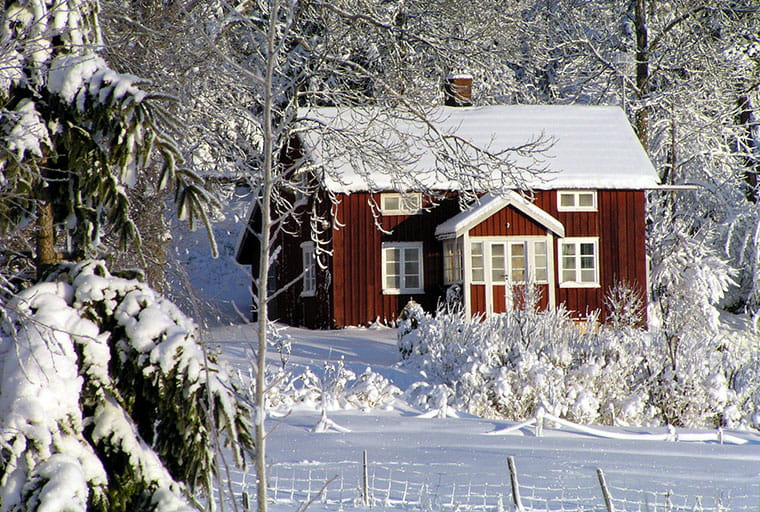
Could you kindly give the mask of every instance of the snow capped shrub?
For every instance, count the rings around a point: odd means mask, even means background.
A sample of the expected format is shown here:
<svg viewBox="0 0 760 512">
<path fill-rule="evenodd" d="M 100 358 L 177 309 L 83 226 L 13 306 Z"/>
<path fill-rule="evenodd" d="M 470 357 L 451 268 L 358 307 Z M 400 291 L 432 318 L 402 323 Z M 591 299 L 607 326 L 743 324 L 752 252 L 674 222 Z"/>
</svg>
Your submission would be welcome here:
<svg viewBox="0 0 760 512">
<path fill-rule="evenodd" d="M 422 348 L 418 346 L 420 340 L 415 332 L 419 325 L 420 321 L 426 317 L 426 313 L 420 305 L 411 299 L 402 310 L 398 318 L 398 347 L 403 358 L 407 358 L 413 353 L 418 353 Z"/>
<path fill-rule="evenodd" d="M 295 371 L 282 368 L 267 377 L 269 384 L 266 396 L 267 408 L 284 412 L 296 407 L 305 407 L 311 409 L 320 409 L 335 410 L 351 408 L 369 409 L 386 407 L 402 392 L 384 377 L 368 368 L 359 376 L 345 367 L 343 361 L 335 363 L 325 363 L 322 372 L 318 375 L 306 366 Z M 253 396 L 253 379 L 249 376 L 250 386 L 248 390 L 249 397 Z"/>
<path fill-rule="evenodd" d="M 217 430 L 230 444 L 238 462 L 242 462 L 242 450 L 252 446 L 248 421 L 249 411 L 236 398 L 236 388 L 216 359 L 196 342 L 196 326 L 173 305 L 141 282 L 113 277 L 101 262 L 88 261 L 63 267 L 52 279 L 20 292 L 7 306 L 8 319 L 0 331 L 0 446 L 4 463 L 0 471 L 0 510 L 34 510 L 52 506 L 57 510 L 194 510 L 188 493 L 200 488 L 210 493 L 215 463 L 210 428 Z"/>
<path fill-rule="evenodd" d="M 554 415 L 579 423 L 600 423 L 628 425 L 663 425 L 713 427 L 746 427 L 758 424 L 756 412 L 760 403 L 760 358 L 756 347 L 748 348 L 718 341 L 715 337 L 691 335 L 683 337 L 677 345 L 667 345 L 662 332 L 647 332 L 637 328 L 635 315 L 623 315 L 624 307 L 613 325 L 598 325 L 593 317 L 586 324 L 577 324 L 563 308 L 540 311 L 528 304 L 523 308 L 471 322 L 462 312 L 438 311 L 435 316 L 425 315 L 412 332 L 399 331 L 401 345 L 413 346 L 406 363 L 418 367 L 427 377 L 427 381 L 415 383 L 403 396 L 409 403 L 424 410 L 452 406 L 479 416 L 523 420 L 534 415 L 539 407 Z M 637 304 L 619 290 L 617 294 L 620 303 Z"/>
</svg>

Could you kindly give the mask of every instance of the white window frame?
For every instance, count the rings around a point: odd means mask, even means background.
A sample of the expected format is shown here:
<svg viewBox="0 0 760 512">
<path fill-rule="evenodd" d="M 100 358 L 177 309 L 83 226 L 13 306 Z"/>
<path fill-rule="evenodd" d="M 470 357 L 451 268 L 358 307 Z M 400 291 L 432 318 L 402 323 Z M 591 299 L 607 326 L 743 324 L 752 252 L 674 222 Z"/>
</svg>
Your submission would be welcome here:
<svg viewBox="0 0 760 512">
<path fill-rule="evenodd" d="M 302 250 L 302 264 L 303 272 L 301 297 L 316 297 L 316 259 L 314 242 L 303 242 L 300 246 Z"/>
<path fill-rule="evenodd" d="M 559 284 L 560 288 L 600 288 L 600 282 L 599 237 L 574 237 L 568 238 L 558 239 L 557 244 L 558 274 Z M 593 244 L 594 280 L 593 282 L 579 280 L 581 269 L 581 254 L 580 249 L 582 244 Z M 563 253 L 563 246 L 572 245 L 576 248 L 573 256 L 575 263 L 572 269 L 565 267 L 565 257 Z M 574 270 L 576 279 L 571 281 L 564 281 L 564 272 L 567 270 Z"/>
<path fill-rule="evenodd" d="M 424 293 L 424 266 L 423 261 L 424 257 L 423 246 L 423 242 L 383 242 L 381 252 L 381 267 L 382 293 L 386 295 L 419 294 Z M 416 249 L 418 254 L 419 272 L 419 287 L 407 287 L 406 282 L 407 276 L 404 271 L 405 263 L 405 249 Z M 400 287 L 396 288 L 391 288 L 387 287 L 387 251 L 399 249 Z"/>
<path fill-rule="evenodd" d="M 383 215 L 412 215 L 419 214 L 422 210 L 422 194 L 418 192 L 396 193 L 396 192 L 381 193 L 380 202 L 380 210 Z M 398 208 L 391 208 L 387 206 L 388 199 L 398 199 Z"/>
<path fill-rule="evenodd" d="M 477 239 L 471 239 L 469 246 L 469 256 L 470 260 L 469 264 L 470 270 L 470 278 L 471 284 L 486 284 L 486 270 L 491 268 L 486 263 L 486 258 L 490 256 L 490 249 L 487 254 L 486 246 L 488 245 L 484 239 L 479 238 Z M 474 260 L 475 256 L 481 258 L 481 262 L 480 266 L 476 266 Z M 480 253 L 476 254 L 473 250 L 475 245 L 480 245 Z M 476 271 L 482 273 L 482 279 L 476 279 L 475 274 Z"/>
<path fill-rule="evenodd" d="M 594 212 L 598 211 L 597 190 L 557 190 L 557 210 L 561 212 Z M 579 206 L 580 202 L 580 195 L 592 194 L 592 206 Z M 573 197 L 573 206 L 562 205 L 562 196 L 569 196 Z"/>
<path fill-rule="evenodd" d="M 546 237 L 527 236 L 523 237 L 478 238 L 474 242 L 484 242 L 487 247 L 486 251 L 488 264 L 487 268 L 490 273 L 490 284 L 504 285 L 508 282 L 515 285 L 528 283 L 539 285 L 549 284 L 550 271 L 550 261 L 549 246 Z M 514 245 L 522 245 L 524 249 L 523 260 L 523 270 L 527 280 L 513 281 L 510 276 L 514 270 L 512 266 Z M 500 279 L 494 279 L 493 272 L 493 245 L 503 245 L 505 249 L 504 260 L 504 266 L 505 276 Z M 537 280 L 535 272 L 536 268 L 536 246 L 539 242 L 545 244 L 546 252 L 546 264 L 543 268 L 547 271 L 545 279 Z"/>
</svg>

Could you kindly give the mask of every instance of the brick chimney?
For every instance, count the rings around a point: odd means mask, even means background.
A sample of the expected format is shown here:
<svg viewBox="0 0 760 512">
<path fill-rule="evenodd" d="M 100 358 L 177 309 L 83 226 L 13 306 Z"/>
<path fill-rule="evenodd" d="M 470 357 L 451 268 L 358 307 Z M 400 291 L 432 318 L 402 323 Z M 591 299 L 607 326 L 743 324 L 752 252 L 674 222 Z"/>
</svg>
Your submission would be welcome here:
<svg viewBox="0 0 760 512">
<path fill-rule="evenodd" d="M 473 77 L 468 74 L 452 74 L 447 77 L 444 86 L 444 104 L 447 106 L 461 107 L 472 106 L 472 85 Z"/>
</svg>

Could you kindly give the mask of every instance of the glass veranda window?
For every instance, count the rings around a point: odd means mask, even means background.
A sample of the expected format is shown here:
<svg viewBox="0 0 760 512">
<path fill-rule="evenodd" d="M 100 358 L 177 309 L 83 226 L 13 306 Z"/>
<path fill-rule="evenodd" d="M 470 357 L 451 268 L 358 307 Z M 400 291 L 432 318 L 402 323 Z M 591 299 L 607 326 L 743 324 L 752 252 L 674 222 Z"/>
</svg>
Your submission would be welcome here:
<svg viewBox="0 0 760 512">
<path fill-rule="evenodd" d="M 450 284 L 462 281 L 462 247 L 461 240 L 446 240 L 443 242 L 444 262 L 444 284 Z"/>
</svg>

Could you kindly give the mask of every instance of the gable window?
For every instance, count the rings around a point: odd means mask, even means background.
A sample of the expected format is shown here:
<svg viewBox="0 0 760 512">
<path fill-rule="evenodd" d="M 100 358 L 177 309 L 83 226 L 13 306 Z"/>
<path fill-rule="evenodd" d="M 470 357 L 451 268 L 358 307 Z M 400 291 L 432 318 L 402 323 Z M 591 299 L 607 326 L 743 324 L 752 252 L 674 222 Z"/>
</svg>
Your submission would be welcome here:
<svg viewBox="0 0 760 512">
<path fill-rule="evenodd" d="M 303 297 L 314 297 L 316 294 L 316 267 L 314 243 L 312 242 L 305 242 L 301 244 L 303 269 L 303 285 L 301 295 Z"/>
<path fill-rule="evenodd" d="M 407 294 L 424 293 L 422 255 L 422 242 L 383 242 L 382 247 L 382 278 L 384 294 Z"/>
<path fill-rule="evenodd" d="M 599 287 L 598 238 L 567 238 L 559 241 L 559 265 L 560 287 L 592 288 Z"/>
<path fill-rule="evenodd" d="M 597 203 L 597 193 L 593 190 L 562 190 L 557 192 L 558 203 L 557 205 L 558 211 L 585 211 L 589 212 L 598 210 Z"/>
<path fill-rule="evenodd" d="M 420 193 L 408 192 L 410 193 L 381 193 L 381 211 L 383 215 L 407 215 L 416 214 L 421 211 L 421 202 L 422 198 Z"/>
<path fill-rule="evenodd" d="M 445 284 L 450 284 L 462 281 L 462 248 L 461 239 L 459 240 L 444 240 L 443 245 L 444 281 Z"/>
</svg>

